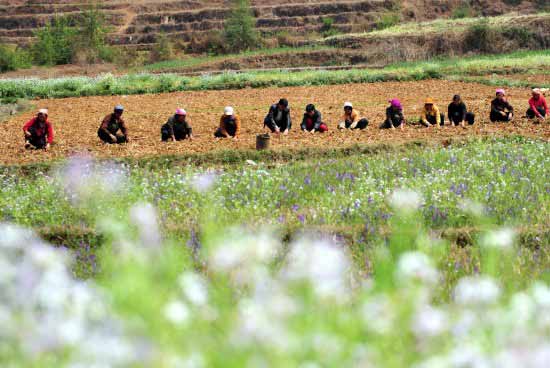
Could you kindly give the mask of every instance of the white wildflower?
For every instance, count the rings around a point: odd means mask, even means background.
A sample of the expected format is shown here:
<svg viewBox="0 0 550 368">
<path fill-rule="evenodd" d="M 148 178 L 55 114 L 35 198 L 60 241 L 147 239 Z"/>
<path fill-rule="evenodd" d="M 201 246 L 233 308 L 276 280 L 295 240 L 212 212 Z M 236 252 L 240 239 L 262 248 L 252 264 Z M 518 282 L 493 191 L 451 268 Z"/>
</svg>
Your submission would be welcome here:
<svg viewBox="0 0 550 368">
<path fill-rule="evenodd" d="M 390 203 L 395 209 L 400 210 L 406 212 L 411 212 L 415 211 L 419 208 L 422 203 L 422 198 L 420 194 L 414 191 L 403 189 L 398 189 L 392 193 L 390 199 Z"/>
<path fill-rule="evenodd" d="M 434 285 L 438 282 L 439 274 L 437 270 L 433 265 L 429 257 L 423 253 L 419 252 L 406 252 L 400 258 L 397 267 L 396 276 L 399 281 L 404 283 L 417 282 L 429 285 Z"/>
<path fill-rule="evenodd" d="M 164 309 L 164 315 L 167 320 L 177 325 L 184 325 L 188 323 L 191 317 L 191 314 L 188 307 L 181 301 L 177 300 L 173 300 L 167 304 Z"/>
<path fill-rule="evenodd" d="M 201 174 L 197 175 L 192 179 L 191 184 L 194 190 L 200 193 L 204 193 L 208 191 L 212 188 L 215 183 L 217 179 L 217 175 L 213 173 L 203 173 L 205 174 Z"/>
<path fill-rule="evenodd" d="M 514 230 L 506 227 L 493 231 L 488 232 L 482 237 L 481 244 L 486 247 L 492 247 L 500 249 L 509 249 L 513 246 L 515 239 L 516 234 Z"/>
<path fill-rule="evenodd" d="M 475 306 L 480 305 L 488 305 L 497 302 L 501 294 L 501 290 L 499 286 L 492 278 L 485 276 L 476 276 L 472 277 L 465 277 L 459 280 L 457 285 L 454 290 L 454 299 L 458 304 Z"/>
<path fill-rule="evenodd" d="M 208 299 L 208 293 L 206 281 L 202 277 L 195 273 L 191 272 L 186 272 L 179 277 L 179 284 L 185 296 L 189 302 L 196 306 L 203 306 L 207 303 Z"/>
<path fill-rule="evenodd" d="M 149 203 L 139 203 L 130 208 L 130 217 L 133 223 L 137 226 L 140 236 L 141 244 L 148 248 L 154 248 L 160 246 L 161 240 L 160 231 L 155 207 Z"/>
<path fill-rule="evenodd" d="M 417 312 L 413 318 L 412 330 L 418 338 L 429 338 L 437 336 L 445 332 L 448 327 L 448 316 L 443 310 L 427 305 L 426 305 Z"/>
<path fill-rule="evenodd" d="M 284 280 L 295 281 L 308 281 L 320 297 L 333 297 L 337 300 L 343 301 L 350 291 L 351 281 L 351 264 L 348 256 L 342 248 L 325 240 L 320 240 L 316 241 L 308 239 L 303 239 L 300 241 L 293 243 L 285 266 L 282 270 L 282 276 Z"/>
</svg>

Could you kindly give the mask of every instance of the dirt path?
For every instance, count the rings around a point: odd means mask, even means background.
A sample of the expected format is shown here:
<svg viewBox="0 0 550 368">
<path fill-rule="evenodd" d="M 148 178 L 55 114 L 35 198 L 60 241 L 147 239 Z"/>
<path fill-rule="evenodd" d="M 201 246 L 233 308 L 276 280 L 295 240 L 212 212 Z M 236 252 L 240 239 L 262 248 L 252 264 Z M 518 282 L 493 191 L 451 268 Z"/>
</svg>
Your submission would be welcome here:
<svg viewBox="0 0 550 368">
<path fill-rule="evenodd" d="M 49 152 L 26 152 L 23 147 L 22 126 L 32 113 L 14 117 L 2 124 L 0 131 L 0 162 L 6 164 L 29 163 L 63 158 L 79 152 L 85 152 L 98 157 L 137 157 L 164 154 L 193 153 L 231 149 L 254 149 L 256 134 L 263 132 L 262 123 L 269 105 L 282 97 L 286 97 L 291 101 L 293 124 L 293 129 L 290 135 L 281 139 L 272 139 L 272 145 L 275 150 L 292 148 L 337 146 L 342 147 L 355 144 L 396 143 L 419 140 L 443 141 L 454 136 L 521 134 L 550 140 L 550 124 L 535 125 L 520 118 L 513 124 L 493 124 L 488 122 L 489 104 L 495 88 L 476 84 L 430 80 L 421 82 L 358 84 L 318 87 L 300 87 L 190 92 L 150 95 L 73 98 L 35 101 L 36 107 L 47 107 L 56 132 L 55 144 Z M 409 125 L 404 131 L 380 131 L 377 126 L 383 121 L 386 104 L 391 97 L 398 96 L 404 104 L 406 117 L 410 119 L 419 116 L 424 98 L 429 95 L 433 96 L 443 113 L 453 93 L 460 93 L 470 109 L 477 115 L 478 121 L 475 125 L 465 130 L 459 128 L 427 129 Z M 126 108 L 125 118 L 129 125 L 132 141 L 129 145 L 113 146 L 101 144 L 96 136 L 100 120 L 116 103 L 122 103 Z M 196 138 L 193 142 L 160 143 L 160 127 L 173 113 L 176 107 L 184 107 L 189 112 Z M 214 139 L 212 135 L 218 124 L 224 105 L 233 105 L 243 120 L 242 136 L 239 141 Z M 303 108 L 308 102 L 314 102 L 321 111 L 331 130 L 326 134 L 313 136 L 299 131 Z M 350 99 L 362 114 L 372 122 L 365 131 L 337 131 L 336 125 L 341 116 L 343 103 Z M 510 102 L 516 107 L 519 117 L 526 111 L 529 89 L 509 89 Z"/>
</svg>

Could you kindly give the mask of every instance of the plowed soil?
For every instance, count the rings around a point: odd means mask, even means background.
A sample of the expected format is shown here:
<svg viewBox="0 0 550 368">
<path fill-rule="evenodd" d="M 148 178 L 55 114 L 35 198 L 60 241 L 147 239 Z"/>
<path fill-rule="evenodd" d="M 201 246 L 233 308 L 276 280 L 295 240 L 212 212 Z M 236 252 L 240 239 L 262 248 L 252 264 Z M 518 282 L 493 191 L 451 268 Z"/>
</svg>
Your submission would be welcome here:
<svg viewBox="0 0 550 368">
<path fill-rule="evenodd" d="M 292 107 L 293 129 L 289 135 L 279 138 L 273 137 L 271 146 L 274 150 L 309 147 L 343 147 L 355 144 L 398 143 L 423 140 L 443 143 L 453 137 L 517 134 L 550 140 L 550 123 L 535 124 L 523 118 L 530 94 L 528 89 L 512 88 L 508 90 L 509 100 L 516 109 L 516 122 L 508 124 L 495 124 L 488 121 L 490 102 L 494 94 L 494 88 L 476 84 L 430 80 L 419 82 L 395 82 L 314 87 L 300 87 L 190 92 L 150 95 L 96 97 L 43 100 L 35 102 L 37 108 L 47 107 L 56 132 L 55 143 L 48 152 L 40 151 L 28 151 L 23 148 L 22 124 L 33 116 L 33 111 L 13 117 L 8 121 L 0 124 L 0 163 L 5 164 L 19 164 L 53 160 L 84 152 L 97 157 L 138 157 L 167 154 L 199 153 L 218 150 L 250 150 L 255 148 L 255 139 L 257 134 L 264 132 L 263 120 L 269 105 L 282 97 L 288 98 Z M 409 124 L 404 131 L 398 130 L 394 131 L 377 129 L 384 119 L 385 109 L 390 98 L 399 96 L 405 107 L 405 115 L 410 120 L 417 121 L 425 98 L 431 95 L 444 113 L 449 102 L 454 93 L 460 93 L 467 105 L 476 115 L 476 124 L 465 129 L 446 126 L 442 129 L 426 128 Z M 123 145 L 109 145 L 101 143 L 96 134 L 101 119 L 119 102 L 127 108 L 123 118 L 129 123 L 131 143 Z M 160 127 L 174 112 L 177 107 L 186 107 L 196 138 L 190 141 L 164 143 L 160 142 Z M 233 105 L 243 121 L 242 133 L 238 141 L 227 139 L 215 139 L 212 134 L 217 127 L 221 113 L 225 105 Z M 305 104 L 314 102 L 329 125 L 329 133 L 313 135 L 302 133 L 299 128 Z M 352 101 L 360 113 L 370 120 L 369 127 L 363 131 L 337 131 L 336 126 L 342 115 L 342 104 L 348 100 Z"/>
</svg>

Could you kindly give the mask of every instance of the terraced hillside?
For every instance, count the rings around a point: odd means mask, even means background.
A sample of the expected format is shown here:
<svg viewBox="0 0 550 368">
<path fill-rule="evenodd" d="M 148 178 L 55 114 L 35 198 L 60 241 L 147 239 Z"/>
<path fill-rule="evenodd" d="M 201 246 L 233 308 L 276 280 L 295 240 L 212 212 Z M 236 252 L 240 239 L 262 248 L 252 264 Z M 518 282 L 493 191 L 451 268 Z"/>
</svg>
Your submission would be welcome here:
<svg viewBox="0 0 550 368">
<path fill-rule="evenodd" d="M 334 27 L 344 33 L 362 32 L 372 30 L 379 23 L 382 16 L 391 12 L 400 14 L 403 21 L 420 21 L 450 16 L 451 12 L 462 4 L 462 0 L 357 0 L 330 2 L 326 0 L 290 0 L 283 3 L 272 0 L 257 0 L 252 2 L 258 28 L 266 34 L 284 31 L 300 34 L 318 31 L 322 26 L 322 19 L 329 17 L 334 20 Z M 195 0 L 135 1 L 105 0 L 99 4 L 113 30 L 109 40 L 114 44 L 146 48 L 155 42 L 159 31 L 185 42 L 222 27 L 223 21 L 229 13 L 229 1 L 218 0 L 204 1 Z M 32 39 L 34 30 L 44 25 L 53 17 L 60 14 L 78 17 L 81 10 L 87 6 L 83 0 L 52 0 L 40 2 L 18 1 L 4 1 L 0 8 L 0 41 L 19 44 L 26 44 Z M 525 0 L 514 6 L 510 0 L 472 0 L 470 6 L 472 10 L 481 15 L 497 15 L 515 11 L 525 14 L 536 12 L 537 0 Z"/>
</svg>

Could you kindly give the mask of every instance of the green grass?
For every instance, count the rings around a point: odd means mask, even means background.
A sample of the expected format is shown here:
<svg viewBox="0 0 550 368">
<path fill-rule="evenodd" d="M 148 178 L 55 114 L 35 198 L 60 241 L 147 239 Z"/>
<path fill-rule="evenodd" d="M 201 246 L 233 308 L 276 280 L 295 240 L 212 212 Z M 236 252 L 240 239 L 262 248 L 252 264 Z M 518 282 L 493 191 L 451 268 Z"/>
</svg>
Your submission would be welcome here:
<svg viewBox="0 0 550 368">
<path fill-rule="evenodd" d="M 550 188 L 545 180 L 549 176 L 548 143 L 518 138 L 456 142 L 451 149 L 413 145 L 397 148 L 382 146 L 370 151 L 358 147 L 346 150 L 302 153 L 293 158 L 290 152 L 279 157 L 268 154 L 228 158 L 227 153 L 209 163 L 215 168 L 221 163 L 234 163 L 225 167 L 211 195 L 215 200 L 220 223 L 228 219 L 235 223 L 283 225 L 291 228 L 302 226 L 369 226 L 378 235 L 392 212 L 384 198 L 396 187 L 413 188 L 425 194 L 427 202 L 421 214 L 425 225 L 434 229 L 475 227 L 476 223 L 461 213 L 460 204 L 467 198 L 485 205 L 489 215 L 501 225 L 543 227 L 550 225 Z M 116 177 L 127 180 L 123 194 L 113 194 L 113 198 L 97 196 L 94 208 L 73 206 L 72 197 L 62 190 L 64 182 L 50 179 L 63 164 L 35 166 L 26 169 L 6 167 L 0 171 L 3 189 L 0 199 L 0 219 L 42 228 L 72 226 L 94 229 L 98 213 L 123 216 L 135 201 L 155 202 L 164 217 L 166 229 L 188 229 L 201 214 L 200 198 L 189 188 L 190 178 L 198 171 L 189 167 L 190 158 L 165 157 L 147 159 L 143 161 L 122 161 L 119 167 L 105 162 L 99 166 L 100 174 L 91 177 L 88 183 L 82 183 L 86 188 L 117 183 Z M 260 166 L 249 166 L 245 160 L 255 158 Z M 24 175 L 30 171 L 50 174 Z M 80 174 L 71 171 L 70 180 Z M 80 192 L 71 184 L 72 191 Z M 42 215 L 46 207 L 48 216 Z"/>
<path fill-rule="evenodd" d="M 536 70 L 547 70 L 550 63 L 550 50 L 544 50 L 478 57 L 445 59 L 426 62 L 415 62 L 394 64 L 382 69 L 360 69 L 333 71 L 305 71 L 293 73 L 284 70 L 280 71 L 240 73 L 227 73 L 219 75 L 206 75 L 195 77 L 185 77 L 172 74 L 153 75 L 149 74 L 136 74 L 119 77 L 104 75 L 96 78 L 78 77 L 43 80 L 31 79 L 8 79 L 0 80 L 0 98 L 54 98 L 99 95 L 118 95 L 156 93 L 180 91 L 237 89 L 250 88 L 345 84 L 346 83 L 366 83 L 386 81 L 406 81 L 438 78 L 443 79 L 463 76 L 496 73 L 518 73 Z"/>
</svg>

